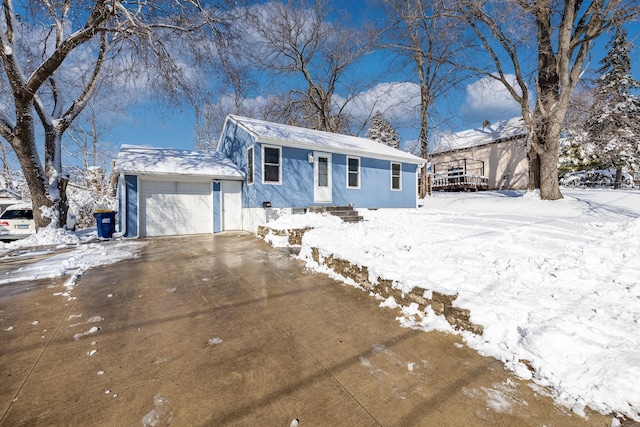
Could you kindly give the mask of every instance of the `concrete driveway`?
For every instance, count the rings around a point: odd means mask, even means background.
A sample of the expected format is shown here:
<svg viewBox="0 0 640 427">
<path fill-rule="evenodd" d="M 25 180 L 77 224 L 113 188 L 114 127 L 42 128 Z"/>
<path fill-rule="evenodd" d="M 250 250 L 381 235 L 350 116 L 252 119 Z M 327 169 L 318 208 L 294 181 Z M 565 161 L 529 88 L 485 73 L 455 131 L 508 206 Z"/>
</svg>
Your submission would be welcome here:
<svg viewBox="0 0 640 427">
<path fill-rule="evenodd" d="M 378 307 L 379 302 L 365 293 L 304 269 L 304 265 L 248 234 L 231 233 L 213 236 L 149 239 L 139 258 L 86 271 L 66 297 L 62 294 L 64 280 L 15 283 L 0 293 L 0 426 L 34 425 L 95 426 L 179 426 L 204 425 L 289 426 L 294 417 L 300 419 L 300 426 L 542 426 L 610 426 L 611 418 L 591 413 L 587 420 L 555 405 L 542 389 L 512 377 L 497 360 L 482 357 L 462 344 L 460 337 L 403 329 L 395 319 L 397 311 Z"/>
</svg>

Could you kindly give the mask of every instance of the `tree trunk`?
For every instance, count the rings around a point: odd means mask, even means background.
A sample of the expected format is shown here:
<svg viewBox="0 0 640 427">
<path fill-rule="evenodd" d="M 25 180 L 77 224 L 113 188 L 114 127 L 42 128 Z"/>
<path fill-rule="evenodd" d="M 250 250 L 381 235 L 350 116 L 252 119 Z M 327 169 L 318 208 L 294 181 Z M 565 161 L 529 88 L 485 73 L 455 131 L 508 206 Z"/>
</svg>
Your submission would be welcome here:
<svg viewBox="0 0 640 427">
<path fill-rule="evenodd" d="M 58 216 L 50 219 L 56 222 L 57 226 L 61 228 L 65 227 L 67 222 L 68 207 L 68 201 L 66 193 L 68 177 L 63 174 L 62 165 L 62 155 L 61 144 L 62 136 L 60 131 L 53 126 L 45 130 L 45 160 L 47 181 L 49 185 L 49 195 L 52 200 L 53 214 Z"/>
<path fill-rule="evenodd" d="M 429 102 L 428 89 L 425 87 L 421 87 L 421 94 L 420 133 L 420 141 L 421 157 L 426 160 L 428 157 L 428 114 Z"/>
<path fill-rule="evenodd" d="M 543 118 L 539 118 L 536 124 L 534 133 L 531 139 L 531 162 L 532 168 L 529 173 L 533 175 L 533 184 L 540 189 L 540 197 L 544 200 L 556 200 L 564 198 L 560 191 L 558 179 L 558 166 L 560 133 L 561 127 L 557 118 L 552 116 L 548 116 Z"/>
<path fill-rule="evenodd" d="M 44 171 L 41 165 L 35 145 L 35 137 L 32 131 L 27 131 L 26 134 L 20 132 L 11 140 L 11 144 L 19 161 L 22 171 L 31 195 L 34 219 L 37 228 L 45 227 L 50 224 L 51 219 L 46 216 L 43 216 L 40 207 L 51 207 L 53 204 L 47 192 L 45 185 L 46 179 Z"/>
<path fill-rule="evenodd" d="M 45 137 L 46 143 L 45 147 L 46 169 L 42 166 L 35 142 L 34 118 L 32 114 L 33 104 L 31 100 L 17 105 L 16 110 L 16 115 L 19 119 L 14 129 L 10 143 L 19 161 L 23 174 L 31 195 L 35 225 L 38 229 L 48 226 L 53 221 L 59 226 L 66 224 L 66 216 L 68 209 L 66 194 L 67 179 L 61 175 L 61 151 L 56 152 L 55 147 L 59 148 L 60 136 L 50 128 L 45 131 Z M 43 212 L 41 208 L 49 208 L 47 212 Z"/>
<path fill-rule="evenodd" d="M 621 188 L 622 184 L 622 167 L 617 167 L 616 170 L 616 172 L 614 184 L 614 189 L 618 189 Z"/>
<path fill-rule="evenodd" d="M 549 148 L 544 150 L 539 157 L 540 161 L 540 197 L 544 200 L 555 200 L 562 199 L 563 197 L 560 191 L 558 180 L 558 149 Z"/>
<path fill-rule="evenodd" d="M 531 148 L 528 155 L 529 163 L 529 176 L 527 188 L 528 191 L 532 191 L 540 188 L 540 159 L 537 153 Z"/>
</svg>

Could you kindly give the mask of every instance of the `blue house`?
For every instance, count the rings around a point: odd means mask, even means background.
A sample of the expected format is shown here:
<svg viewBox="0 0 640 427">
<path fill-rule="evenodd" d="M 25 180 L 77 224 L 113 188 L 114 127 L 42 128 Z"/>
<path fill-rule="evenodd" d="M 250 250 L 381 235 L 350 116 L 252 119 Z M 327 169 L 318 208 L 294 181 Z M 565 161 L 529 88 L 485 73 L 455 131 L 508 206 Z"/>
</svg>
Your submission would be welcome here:
<svg viewBox="0 0 640 427">
<path fill-rule="evenodd" d="M 367 139 L 312 130 L 231 115 L 226 118 L 215 154 L 125 146 L 121 149 L 115 169 L 121 177 L 121 215 L 127 226 L 127 236 L 140 236 L 203 233 L 239 229 L 255 232 L 258 226 L 282 213 L 303 212 L 311 206 L 353 206 L 357 208 L 415 208 L 417 204 L 417 176 L 424 159 Z M 187 221 L 197 210 L 201 222 L 212 226 L 199 228 L 163 227 L 152 224 L 170 222 Z M 138 151 L 145 150 L 150 158 L 131 161 Z M 186 165 L 190 167 L 149 167 L 160 163 Z M 196 186 L 200 198 L 193 196 Z"/>
<path fill-rule="evenodd" d="M 425 162 L 422 158 L 367 139 L 313 130 L 242 117 L 229 115 L 225 122 L 217 149 L 231 159 L 247 177 L 242 184 L 243 221 L 251 230 L 264 221 L 267 209 L 301 209 L 313 206 L 339 206 L 352 205 L 357 208 L 415 208 L 417 204 L 417 170 Z"/>
</svg>

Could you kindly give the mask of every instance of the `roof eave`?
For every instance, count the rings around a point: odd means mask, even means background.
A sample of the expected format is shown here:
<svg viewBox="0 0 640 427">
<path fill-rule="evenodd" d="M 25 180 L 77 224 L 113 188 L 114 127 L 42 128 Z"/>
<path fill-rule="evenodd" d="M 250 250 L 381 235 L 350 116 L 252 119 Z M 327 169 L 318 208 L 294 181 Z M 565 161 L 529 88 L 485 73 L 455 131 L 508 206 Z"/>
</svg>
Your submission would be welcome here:
<svg viewBox="0 0 640 427">
<path fill-rule="evenodd" d="M 430 154 L 432 155 L 450 153 L 472 149 L 472 148 L 483 147 L 489 145 L 519 140 L 528 138 L 528 133 L 524 133 L 502 138 L 496 139 L 489 141 L 457 148 L 453 148 L 445 150 L 434 151 Z"/>
<path fill-rule="evenodd" d="M 284 146 L 291 148 L 307 149 L 309 150 L 349 155 L 356 155 L 360 157 L 366 157 L 381 160 L 395 161 L 419 165 L 425 164 L 426 160 L 419 158 L 413 159 L 402 156 L 387 155 L 372 153 L 363 149 L 364 150 L 352 149 L 344 149 L 333 147 L 325 147 L 317 144 L 311 143 L 272 138 L 261 136 L 255 136 L 256 143 Z"/>
<path fill-rule="evenodd" d="M 229 175 L 207 174 L 189 174 L 174 172 L 163 172 L 131 170 L 114 169 L 115 172 L 119 174 L 127 174 L 141 176 L 152 176 L 159 177 L 163 176 L 170 177 L 176 177 L 196 179 L 219 180 L 236 180 L 241 181 L 245 179 L 244 173 L 240 176 L 236 175 Z"/>
</svg>

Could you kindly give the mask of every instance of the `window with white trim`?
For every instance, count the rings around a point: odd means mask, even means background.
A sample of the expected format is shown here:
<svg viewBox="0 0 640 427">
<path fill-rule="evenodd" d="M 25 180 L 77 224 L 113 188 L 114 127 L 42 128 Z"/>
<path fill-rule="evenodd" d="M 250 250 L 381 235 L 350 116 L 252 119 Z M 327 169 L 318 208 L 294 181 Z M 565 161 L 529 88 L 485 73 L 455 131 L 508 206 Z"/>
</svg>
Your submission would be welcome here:
<svg viewBox="0 0 640 427">
<path fill-rule="evenodd" d="M 392 162 L 391 165 L 391 190 L 400 191 L 402 186 L 402 167 L 400 163 L 396 163 Z"/>
<path fill-rule="evenodd" d="M 254 152 L 253 147 L 248 147 L 247 152 L 247 182 L 249 185 L 254 183 Z"/>
<path fill-rule="evenodd" d="M 281 176 L 282 172 L 281 167 L 281 147 L 263 146 L 262 161 L 263 183 L 277 184 L 281 184 Z"/>
<path fill-rule="evenodd" d="M 347 188 L 360 188 L 360 158 L 356 157 L 347 157 Z"/>
</svg>

